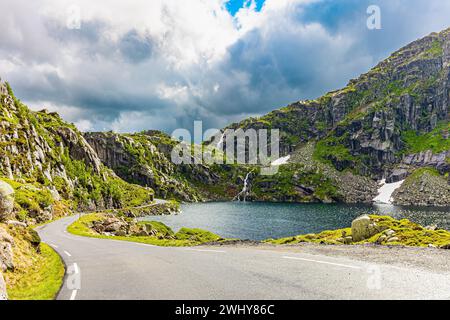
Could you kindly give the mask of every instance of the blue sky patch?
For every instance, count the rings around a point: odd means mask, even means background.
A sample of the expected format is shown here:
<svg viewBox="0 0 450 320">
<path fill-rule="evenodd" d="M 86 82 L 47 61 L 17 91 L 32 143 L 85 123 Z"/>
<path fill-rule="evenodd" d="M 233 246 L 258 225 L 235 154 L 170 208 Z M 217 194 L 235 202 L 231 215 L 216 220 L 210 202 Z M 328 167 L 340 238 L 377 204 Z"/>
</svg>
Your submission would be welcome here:
<svg viewBox="0 0 450 320">
<path fill-rule="evenodd" d="M 251 2 L 252 1 L 244 0 L 231 0 L 226 3 L 226 7 L 230 14 L 234 16 L 239 10 L 245 6 L 249 6 Z M 265 1 L 266 0 L 255 0 L 256 4 L 256 11 L 260 11 Z"/>
</svg>

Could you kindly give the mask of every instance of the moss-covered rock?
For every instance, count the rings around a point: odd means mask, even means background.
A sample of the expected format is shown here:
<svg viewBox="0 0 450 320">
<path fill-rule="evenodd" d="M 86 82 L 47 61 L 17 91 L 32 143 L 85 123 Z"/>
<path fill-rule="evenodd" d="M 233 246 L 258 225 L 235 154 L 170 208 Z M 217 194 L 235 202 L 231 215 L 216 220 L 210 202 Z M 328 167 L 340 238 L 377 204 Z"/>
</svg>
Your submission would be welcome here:
<svg viewBox="0 0 450 320">
<path fill-rule="evenodd" d="M 310 234 L 278 239 L 269 239 L 264 242 L 275 244 L 296 244 L 304 242 L 308 242 L 334 245 L 339 244 L 367 244 L 390 245 L 398 245 L 424 247 L 449 248 L 450 243 L 450 231 L 439 229 L 432 227 L 424 227 L 407 219 L 397 220 L 388 216 L 384 216 L 370 215 L 367 225 L 371 224 L 376 226 L 372 229 L 376 232 L 366 233 L 364 239 L 358 236 L 354 239 L 352 232 L 352 228 L 347 228 L 322 232 L 317 234 Z"/>
<path fill-rule="evenodd" d="M 352 221 L 351 228 L 351 236 L 353 242 L 357 242 L 362 241 L 368 239 L 377 234 L 384 231 L 385 227 L 378 225 L 372 218 L 367 215 L 364 215 L 359 217 Z"/>
<path fill-rule="evenodd" d="M 162 246 L 194 246 L 209 242 L 220 241 L 224 240 L 219 236 L 204 230 L 183 228 L 175 234 L 172 229 L 160 222 L 150 221 L 135 222 L 133 219 L 125 218 L 112 214 L 104 214 L 98 213 L 85 215 L 68 227 L 68 231 L 76 235 L 100 238 L 104 238 L 144 243 Z M 105 231 L 105 226 L 115 225 L 114 229 L 109 232 Z"/>
</svg>

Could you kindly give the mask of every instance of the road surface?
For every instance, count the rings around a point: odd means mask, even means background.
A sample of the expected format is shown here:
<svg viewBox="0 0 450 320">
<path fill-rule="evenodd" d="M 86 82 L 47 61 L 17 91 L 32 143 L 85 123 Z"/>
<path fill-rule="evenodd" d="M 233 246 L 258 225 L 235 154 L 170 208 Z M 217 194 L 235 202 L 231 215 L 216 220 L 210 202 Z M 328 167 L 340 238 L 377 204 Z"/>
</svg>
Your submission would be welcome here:
<svg viewBox="0 0 450 320">
<path fill-rule="evenodd" d="M 386 248 L 384 252 L 377 251 L 377 260 L 372 259 L 375 255 L 359 255 L 342 253 L 343 249 L 336 250 L 340 254 L 334 254 L 332 247 L 326 246 L 327 253 L 320 252 L 326 249 L 278 248 L 251 246 L 219 246 L 184 248 L 159 247 L 136 243 L 76 236 L 67 233 L 66 229 L 77 217 L 68 217 L 43 226 L 37 229 L 43 241 L 52 246 L 62 257 L 67 267 L 67 274 L 62 288 L 57 298 L 65 300 L 106 299 L 217 299 L 235 300 L 248 299 L 450 299 L 450 271 L 446 264 L 450 259 L 448 250 L 405 251 L 400 255 Z M 434 265 L 430 269 L 413 261 L 419 255 L 426 265 Z M 358 250 L 356 246 L 350 246 L 352 251 Z M 438 262 L 432 263 L 435 256 Z"/>
</svg>

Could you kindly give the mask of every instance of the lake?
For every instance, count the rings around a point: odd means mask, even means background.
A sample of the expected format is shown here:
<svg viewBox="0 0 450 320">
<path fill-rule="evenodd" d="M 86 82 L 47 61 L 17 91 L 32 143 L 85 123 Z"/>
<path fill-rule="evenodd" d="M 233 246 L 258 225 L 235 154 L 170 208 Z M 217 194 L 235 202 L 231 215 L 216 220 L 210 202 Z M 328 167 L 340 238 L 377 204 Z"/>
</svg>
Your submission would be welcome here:
<svg viewBox="0 0 450 320">
<path fill-rule="evenodd" d="M 272 238 L 280 238 L 309 233 L 316 233 L 321 231 L 349 227 L 353 219 L 364 213 L 371 214 L 389 215 L 395 218 L 407 218 L 424 226 L 436 224 L 441 228 L 450 230 L 450 208 L 428 207 L 401 207 L 388 205 L 318 204 L 299 204 L 277 203 L 245 202 L 217 202 L 211 203 L 182 204 L 182 214 L 170 216 L 154 216 L 143 218 L 146 220 L 159 221 L 169 226 L 175 231 L 182 227 L 197 228 L 208 230 L 226 238 L 233 238 L 257 240 Z"/>
</svg>

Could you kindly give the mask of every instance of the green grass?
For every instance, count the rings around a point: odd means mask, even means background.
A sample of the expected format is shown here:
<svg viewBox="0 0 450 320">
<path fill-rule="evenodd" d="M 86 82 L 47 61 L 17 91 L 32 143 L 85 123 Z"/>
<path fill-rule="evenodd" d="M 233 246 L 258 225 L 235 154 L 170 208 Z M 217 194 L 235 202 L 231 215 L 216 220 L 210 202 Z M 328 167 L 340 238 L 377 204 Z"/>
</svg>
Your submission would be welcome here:
<svg viewBox="0 0 450 320">
<path fill-rule="evenodd" d="M 336 159 L 338 161 L 354 161 L 355 157 L 351 154 L 348 148 L 341 144 L 336 143 L 335 145 L 328 140 L 322 140 L 317 143 L 316 148 L 314 155 L 315 160 L 321 160 L 328 164 L 332 164 L 330 158 Z"/>
<path fill-rule="evenodd" d="M 162 223 L 153 221 L 149 222 L 140 222 L 140 224 L 151 224 L 158 234 L 167 237 L 165 238 L 160 238 L 156 236 L 146 236 L 142 237 L 134 236 L 110 236 L 102 235 L 97 233 L 89 227 L 89 224 L 102 219 L 102 214 L 98 214 L 97 213 L 83 216 L 68 227 L 67 231 L 75 235 L 105 239 L 110 239 L 142 243 L 160 246 L 171 246 L 175 247 L 188 246 L 194 246 L 209 242 L 221 241 L 225 239 L 208 231 L 197 229 L 182 228 L 179 232 L 175 233 L 168 227 Z"/>
<path fill-rule="evenodd" d="M 330 230 L 324 231 L 320 233 L 316 234 L 308 234 L 278 239 L 270 239 L 263 241 L 272 244 L 295 244 L 307 242 L 313 243 L 332 244 L 336 244 L 340 243 L 336 240 L 342 237 L 342 232 L 344 232 L 348 235 L 352 234 L 351 233 L 351 228 L 344 228 L 346 229 Z"/>
<path fill-rule="evenodd" d="M 17 275 L 18 279 L 13 286 L 7 288 L 8 294 L 10 300 L 51 300 L 55 298 L 63 282 L 65 271 L 64 265 L 60 257 L 52 248 L 41 242 L 40 247 L 41 253 L 34 260 L 31 266 Z"/>
<path fill-rule="evenodd" d="M 425 168 L 420 168 L 415 170 L 407 179 L 408 180 L 413 181 L 417 181 L 425 174 L 427 174 L 431 176 L 440 176 L 440 173 L 435 168 L 427 167 L 423 167 Z"/>
<path fill-rule="evenodd" d="M 399 238 L 399 241 L 389 242 L 389 245 L 399 245 L 421 247 L 426 247 L 431 244 L 437 247 L 450 244 L 450 232 L 446 230 L 428 230 L 417 224 L 406 219 L 398 220 L 388 216 L 381 216 L 371 215 L 370 217 L 374 220 L 379 227 L 384 230 L 391 229 L 395 231 L 395 236 Z M 351 236 L 351 228 L 343 228 L 345 229 L 330 230 L 315 234 L 309 234 L 279 239 L 269 239 L 264 242 L 275 244 L 296 244 L 306 242 L 326 244 L 342 244 L 339 240 L 343 235 L 347 236 Z M 368 239 L 358 242 L 354 242 L 351 244 L 360 244 L 375 243 L 383 232 L 381 232 Z"/>
<path fill-rule="evenodd" d="M 327 137 L 317 142 L 315 148 L 313 155 L 313 159 L 319 162 L 330 165 L 336 167 L 338 163 L 342 164 L 346 168 L 351 168 L 353 171 L 361 165 L 361 157 L 357 157 L 352 155 L 348 147 L 347 147 L 349 135 L 346 133 L 339 137 L 332 134 Z"/>
<path fill-rule="evenodd" d="M 406 146 L 406 153 L 418 153 L 423 151 L 430 150 L 434 153 L 439 153 L 450 149 L 450 139 L 443 138 L 446 131 L 448 133 L 450 129 L 450 122 L 439 124 L 433 131 L 425 134 L 419 134 L 413 130 L 407 131 L 402 134 L 402 139 Z"/>
</svg>

